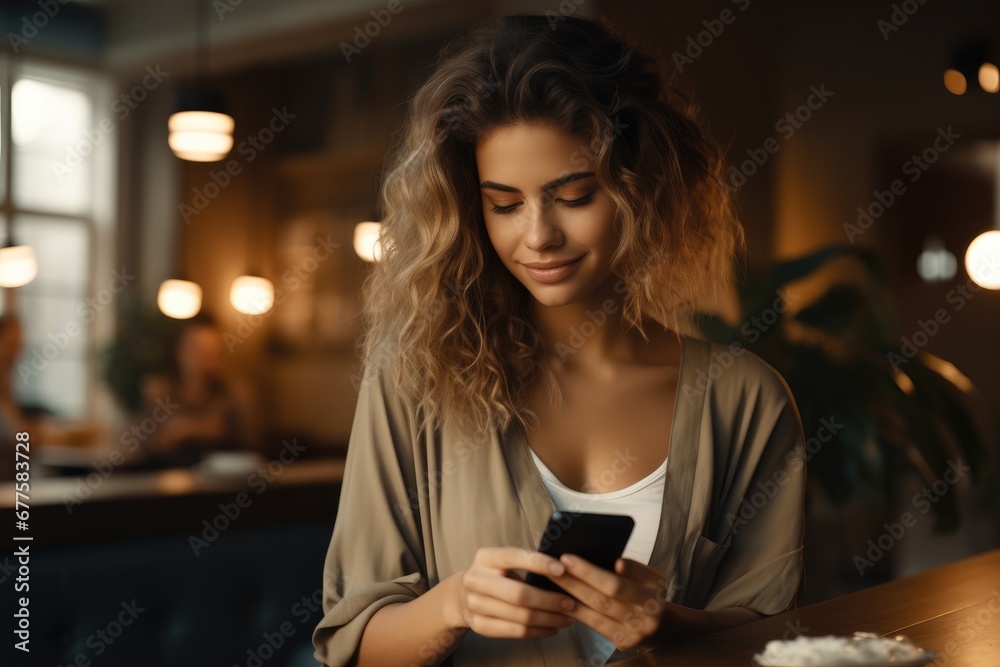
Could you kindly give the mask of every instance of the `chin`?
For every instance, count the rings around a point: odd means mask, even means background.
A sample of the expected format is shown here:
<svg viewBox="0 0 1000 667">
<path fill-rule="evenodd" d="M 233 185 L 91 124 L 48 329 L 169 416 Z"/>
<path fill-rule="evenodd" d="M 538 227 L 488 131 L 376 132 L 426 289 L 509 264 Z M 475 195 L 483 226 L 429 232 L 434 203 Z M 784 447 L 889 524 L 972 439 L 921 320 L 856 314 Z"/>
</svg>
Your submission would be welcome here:
<svg viewBox="0 0 1000 667">
<path fill-rule="evenodd" d="M 536 301 L 545 306 L 554 307 L 569 305 L 579 300 L 576 293 L 541 290 L 533 291 L 529 290 Z"/>
</svg>

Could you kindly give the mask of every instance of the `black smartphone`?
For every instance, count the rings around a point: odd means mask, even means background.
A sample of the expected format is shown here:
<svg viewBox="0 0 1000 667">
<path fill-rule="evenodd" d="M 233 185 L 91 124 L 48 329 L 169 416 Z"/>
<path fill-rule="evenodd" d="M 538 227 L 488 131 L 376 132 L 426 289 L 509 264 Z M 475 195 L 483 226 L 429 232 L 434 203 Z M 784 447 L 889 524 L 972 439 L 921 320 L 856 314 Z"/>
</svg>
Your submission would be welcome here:
<svg viewBox="0 0 1000 667">
<path fill-rule="evenodd" d="M 555 511 L 550 518 L 537 550 L 558 559 L 564 553 L 576 555 L 606 570 L 614 571 L 614 563 L 622 554 L 634 527 L 635 521 L 630 515 L 624 515 Z M 525 582 L 540 588 L 563 593 L 568 593 L 547 577 L 528 571 Z"/>
</svg>

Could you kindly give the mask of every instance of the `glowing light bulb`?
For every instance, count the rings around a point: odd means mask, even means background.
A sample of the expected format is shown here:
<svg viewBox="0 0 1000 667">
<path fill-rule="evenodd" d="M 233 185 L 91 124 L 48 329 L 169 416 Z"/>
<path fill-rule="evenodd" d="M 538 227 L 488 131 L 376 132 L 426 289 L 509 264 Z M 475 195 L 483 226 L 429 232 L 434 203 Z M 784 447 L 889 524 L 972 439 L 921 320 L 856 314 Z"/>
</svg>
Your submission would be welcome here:
<svg viewBox="0 0 1000 667">
<path fill-rule="evenodd" d="M 159 288 L 157 298 L 157 305 L 163 314 L 176 319 L 189 319 L 198 313 L 201 307 L 202 299 L 202 288 L 197 284 L 190 281 L 174 279 L 169 279 L 162 282 Z"/>
<path fill-rule="evenodd" d="M 233 307 L 240 312 L 246 314 L 262 314 L 268 312 L 274 304 L 274 287 L 270 280 L 257 276 L 244 275 L 236 278 L 231 286 L 230 299 Z"/>
<path fill-rule="evenodd" d="M 990 230 L 976 237 L 970 244 L 965 256 L 965 266 L 970 277 L 974 282 L 982 287 L 995 290 L 1000 289 L 1000 230 Z"/>
<path fill-rule="evenodd" d="M 360 222 L 355 226 L 354 235 L 354 248 L 357 255 L 364 260 L 370 262 L 374 262 L 380 260 L 382 249 L 381 244 L 379 241 L 379 235 L 381 228 L 381 223 L 377 222 Z"/>
</svg>

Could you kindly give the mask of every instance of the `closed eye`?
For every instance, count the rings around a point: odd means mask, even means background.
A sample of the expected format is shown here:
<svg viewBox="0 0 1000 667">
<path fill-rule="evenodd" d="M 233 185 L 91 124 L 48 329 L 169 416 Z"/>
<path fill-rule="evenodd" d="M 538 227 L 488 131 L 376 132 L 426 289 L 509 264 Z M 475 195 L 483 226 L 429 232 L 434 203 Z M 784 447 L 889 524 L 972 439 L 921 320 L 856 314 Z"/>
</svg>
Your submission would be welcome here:
<svg viewBox="0 0 1000 667">
<path fill-rule="evenodd" d="M 573 200 L 568 200 L 560 199 L 554 200 L 561 203 L 568 208 L 573 208 L 583 206 L 592 202 L 596 190 Z M 500 214 L 507 214 L 512 212 L 524 202 L 518 202 L 513 204 L 503 206 L 495 205 L 491 209 L 492 212 Z"/>
<path fill-rule="evenodd" d="M 596 190 L 595 190 L 579 198 L 572 200 L 559 200 L 563 205 L 571 208 L 586 205 L 592 201 Z"/>
<path fill-rule="evenodd" d="M 521 201 L 516 203 L 504 206 L 494 205 L 491 210 L 496 213 L 502 214 L 506 214 L 512 212 L 516 208 L 521 205 Z"/>
</svg>

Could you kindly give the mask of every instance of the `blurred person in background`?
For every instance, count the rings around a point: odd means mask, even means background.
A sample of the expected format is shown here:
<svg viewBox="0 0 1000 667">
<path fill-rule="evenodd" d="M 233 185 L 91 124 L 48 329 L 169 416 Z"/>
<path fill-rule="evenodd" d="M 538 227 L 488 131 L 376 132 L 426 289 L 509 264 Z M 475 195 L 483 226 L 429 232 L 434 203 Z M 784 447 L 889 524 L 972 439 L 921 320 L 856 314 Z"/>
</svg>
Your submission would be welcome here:
<svg viewBox="0 0 1000 667">
<path fill-rule="evenodd" d="M 14 443 L 16 434 L 20 432 L 28 432 L 33 441 L 38 435 L 39 419 L 37 415 L 30 416 L 14 395 L 13 380 L 22 344 L 22 328 L 18 317 L 10 312 L 0 316 L 0 441 L 3 460 L 0 464 L 0 479 L 13 479 L 15 467 Z"/>
<path fill-rule="evenodd" d="M 258 449 L 259 436 L 253 405 L 253 395 L 248 385 L 226 376 L 225 367 L 227 353 L 222 334 L 210 315 L 201 314 L 183 323 L 174 341 L 171 367 L 167 373 L 147 375 L 141 383 L 145 406 L 143 417 L 153 416 L 158 426 L 145 440 L 146 453 L 154 457 L 199 459 L 204 452 L 215 450 Z"/>
</svg>

